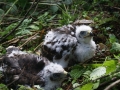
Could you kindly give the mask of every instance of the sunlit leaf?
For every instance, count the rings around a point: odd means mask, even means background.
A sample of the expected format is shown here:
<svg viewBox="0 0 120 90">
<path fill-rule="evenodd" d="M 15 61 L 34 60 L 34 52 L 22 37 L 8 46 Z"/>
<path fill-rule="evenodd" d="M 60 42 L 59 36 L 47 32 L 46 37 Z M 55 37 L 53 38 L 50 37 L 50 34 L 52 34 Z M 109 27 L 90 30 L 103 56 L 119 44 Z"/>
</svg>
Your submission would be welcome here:
<svg viewBox="0 0 120 90">
<path fill-rule="evenodd" d="M 104 64 L 91 64 L 92 67 L 95 68 L 102 66 Z"/>
<path fill-rule="evenodd" d="M 106 69 L 106 74 L 108 74 L 115 71 L 116 69 L 116 63 L 118 63 L 114 60 L 108 60 L 110 61 L 105 61 L 103 64 L 104 67 L 105 65 Z"/>
<path fill-rule="evenodd" d="M 84 85 L 83 85 L 80 90 L 93 90 L 92 87 L 93 87 L 93 83 L 89 83 Z"/>
<path fill-rule="evenodd" d="M 99 68 L 95 68 L 90 75 L 90 79 L 93 80 L 94 80 L 101 77 L 101 76 L 105 75 L 106 71 L 106 68 L 104 67 L 97 67 Z"/>
</svg>

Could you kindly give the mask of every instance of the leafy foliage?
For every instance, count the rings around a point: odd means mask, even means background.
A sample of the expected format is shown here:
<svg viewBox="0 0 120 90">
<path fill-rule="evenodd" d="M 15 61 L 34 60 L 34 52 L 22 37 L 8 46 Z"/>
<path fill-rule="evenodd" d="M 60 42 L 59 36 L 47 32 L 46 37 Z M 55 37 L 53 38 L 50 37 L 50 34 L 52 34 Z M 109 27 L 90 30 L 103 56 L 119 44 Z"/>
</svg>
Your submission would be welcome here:
<svg viewBox="0 0 120 90">
<path fill-rule="evenodd" d="M 70 74 L 72 78 L 77 79 L 83 74 L 83 70 L 80 69 L 83 68 L 83 67 L 79 65 L 74 65 L 76 66 L 73 66 L 71 71 Z"/>
<path fill-rule="evenodd" d="M 40 53 L 41 52 L 37 51 L 47 30 L 47 29 L 56 27 L 71 23 L 76 20 L 79 19 L 92 19 L 95 23 L 91 26 L 95 29 L 95 33 L 96 35 L 94 38 L 95 42 L 100 45 L 102 42 L 102 44 L 99 51 L 94 58 L 92 58 L 90 62 L 86 64 L 78 64 L 71 67 L 70 68 L 70 75 L 71 77 L 67 81 L 63 83 L 62 87 L 57 90 L 68 90 L 72 89 L 77 90 L 91 90 L 98 89 L 102 90 L 110 84 L 115 82 L 111 80 L 115 78 L 119 79 L 120 77 L 120 53 L 120 25 L 119 21 L 120 15 L 120 0 L 115 0 L 111 2 L 110 0 L 92 0 L 94 1 L 88 0 L 74 0 L 76 1 L 70 0 L 45 0 L 41 1 L 35 6 L 31 8 L 30 12 L 28 12 L 28 15 L 18 27 L 17 26 L 21 21 L 24 17 L 27 12 L 34 2 L 34 0 L 1 0 L 0 11 L 0 40 L 4 40 L 0 43 L 0 56 L 2 56 L 5 52 L 5 48 L 11 45 L 19 46 L 26 50 L 32 51 L 36 53 Z M 7 86 L 3 84 L 0 84 L 0 89 L 3 90 L 8 90 Z M 21 84 L 19 90 L 27 90 L 29 89 L 23 86 Z M 15 29 L 15 31 L 9 35 L 9 31 L 10 32 Z M 2 73 L 0 73 L 0 77 L 2 77 Z M 106 85 L 104 86 L 103 84 L 105 81 Z M 116 84 L 115 88 L 119 88 Z M 29 90 L 33 90 L 31 87 Z M 3 38 L 7 35 L 5 39 Z"/>
<path fill-rule="evenodd" d="M 0 84 L 0 90 L 9 90 L 6 85 L 2 84 Z"/>
<path fill-rule="evenodd" d="M 104 67 L 99 67 L 95 69 L 91 72 L 90 76 L 90 80 L 94 80 L 102 76 L 106 73 L 106 68 Z"/>
<path fill-rule="evenodd" d="M 116 51 L 117 52 L 118 51 L 119 53 L 120 49 L 120 44 L 116 42 L 115 41 L 112 45 L 111 51 Z"/>
</svg>

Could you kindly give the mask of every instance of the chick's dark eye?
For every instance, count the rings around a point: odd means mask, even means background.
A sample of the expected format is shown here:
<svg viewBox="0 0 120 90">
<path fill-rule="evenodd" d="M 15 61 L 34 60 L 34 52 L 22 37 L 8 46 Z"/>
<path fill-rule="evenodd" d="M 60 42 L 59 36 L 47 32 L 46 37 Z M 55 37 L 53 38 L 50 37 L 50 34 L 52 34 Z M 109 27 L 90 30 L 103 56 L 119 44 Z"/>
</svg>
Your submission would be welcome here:
<svg viewBox="0 0 120 90">
<path fill-rule="evenodd" d="M 54 72 L 53 77 L 60 77 L 60 73 L 55 73 Z"/>
<path fill-rule="evenodd" d="M 85 31 L 81 31 L 80 34 L 83 35 L 87 32 Z"/>
</svg>

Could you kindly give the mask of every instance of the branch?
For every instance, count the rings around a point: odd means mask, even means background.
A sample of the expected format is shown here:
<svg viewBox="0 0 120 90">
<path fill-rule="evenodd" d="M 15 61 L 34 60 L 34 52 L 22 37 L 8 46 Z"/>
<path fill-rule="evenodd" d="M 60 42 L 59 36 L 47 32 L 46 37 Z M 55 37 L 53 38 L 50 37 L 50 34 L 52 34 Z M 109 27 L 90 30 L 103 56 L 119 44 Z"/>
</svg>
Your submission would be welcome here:
<svg viewBox="0 0 120 90">
<path fill-rule="evenodd" d="M 35 0 L 34 1 L 33 3 L 23 18 L 17 26 L 6 35 L 0 39 L 0 43 L 3 41 L 12 33 L 18 28 L 27 17 L 31 9 L 35 6 L 41 1 L 39 0 L 37 0 L 37 3 L 35 3 Z"/>
<path fill-rule="evenodd" d="M 33 35 L 34 36 L 29 37 L 27 41 L 20 46 L 18 47 L 21 48 L 28 43 L 31 39 L 35 37 L 39 32 L 38 32 Z"/>
<path fill-rule="evenodd" d="M 104 90 L 111 90 L 109 89 L 116 85 L 120 83 L 120 79 L 117 80 L 106 87 Z"/>
<path fill-rule="evenodd" d="M 108 7 L 109 7 L 120 10 L 120 8 L 118 7 L 106 5 L 103 6 Z"/>
</svg>

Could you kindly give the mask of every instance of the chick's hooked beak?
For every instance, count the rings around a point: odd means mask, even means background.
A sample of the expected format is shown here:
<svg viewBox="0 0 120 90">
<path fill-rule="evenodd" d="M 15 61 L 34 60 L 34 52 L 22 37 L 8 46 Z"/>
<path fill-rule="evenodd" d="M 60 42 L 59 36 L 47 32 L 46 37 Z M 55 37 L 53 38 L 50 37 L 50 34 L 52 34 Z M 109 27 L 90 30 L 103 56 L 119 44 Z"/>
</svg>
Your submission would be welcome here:
<svg viewBox="0 0 120 90">
<path fill-rule="evenodd" d="M 68 72 L 64 70 L 63 74 L 66 75 L 68 74 Z"/>
<path fill-rule="evenodd" d="M 88 31 L 86 37 L 93 36 L 94 36 L 93 32 L 92 31 Z"/>
<path fill-rule="evenodd" d="M 70 77 L 70 74 L 66 71 L 63 72 L 63 73 L 65 77 Z"/>
</svg>

